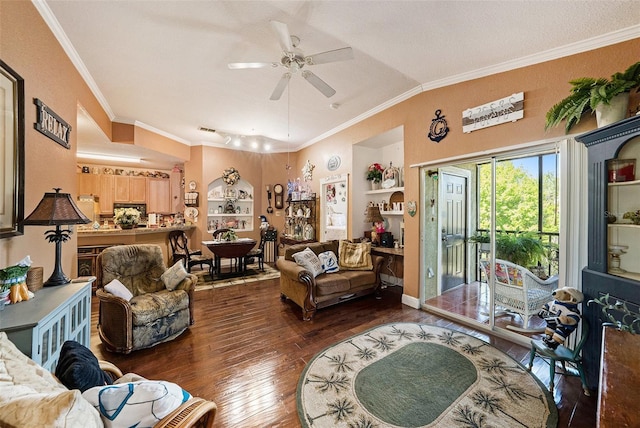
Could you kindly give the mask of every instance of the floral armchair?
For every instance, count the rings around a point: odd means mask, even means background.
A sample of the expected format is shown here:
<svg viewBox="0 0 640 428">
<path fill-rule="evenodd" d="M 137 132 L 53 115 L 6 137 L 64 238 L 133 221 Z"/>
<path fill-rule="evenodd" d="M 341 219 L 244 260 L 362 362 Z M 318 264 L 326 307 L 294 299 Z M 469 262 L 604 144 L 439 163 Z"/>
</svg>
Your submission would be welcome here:
<svg viewBox="0 0 640 428">
<path fill-rule="evenodd" d="M 186 272 L 182 264 L 177 262 L 170 270 L 166 268 L 161 248 L 157 245 L 146 244 L 142 245 L 124 245 L 107 248 L 97 258 L 97 286 L 96 295 L 99 300 L 99 312 L 98 329 L 99 335 L 106 349 L 113 352 L 128 353 L 135 350 L 151 347 L 163 342 L 172 340 L 183 332 L 194 322 L 193 313 L 193 298 L 197 277 Z"/>
</svg>

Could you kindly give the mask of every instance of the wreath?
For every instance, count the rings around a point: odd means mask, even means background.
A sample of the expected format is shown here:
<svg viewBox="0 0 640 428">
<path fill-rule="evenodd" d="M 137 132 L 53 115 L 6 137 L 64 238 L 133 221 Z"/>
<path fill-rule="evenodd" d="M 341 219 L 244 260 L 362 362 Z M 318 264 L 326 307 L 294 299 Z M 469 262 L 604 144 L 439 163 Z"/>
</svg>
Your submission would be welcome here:
<svg viewBox="0 0 640 428">
<path fill-rule="evenodd" d="M 228 185 L 233 185 L 237 183 L 240 179 L 240 175 L 238 170 L 233 167 L 227 168 L 229 169 L 224 170 L 222 177 L 223 181 Z"/>
</svg>

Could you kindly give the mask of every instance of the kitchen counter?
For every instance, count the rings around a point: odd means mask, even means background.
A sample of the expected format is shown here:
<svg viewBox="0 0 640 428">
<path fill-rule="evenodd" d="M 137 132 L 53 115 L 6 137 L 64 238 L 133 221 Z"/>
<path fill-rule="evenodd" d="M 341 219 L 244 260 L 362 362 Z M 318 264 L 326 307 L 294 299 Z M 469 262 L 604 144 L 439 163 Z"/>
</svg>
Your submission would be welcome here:
<svg viewBox="0 0 640 428">
<path fill-rule="evenodd" d="M 165 264 L 170 265 L 172 253 L 168 239 L 169 232 L 176 230 L 184 230 L 190 240 L 191 235 L 196 226 L 192 225 L 187 226 L 183 225 L 176 226 L 147 228 L 121 229 L 117 228 L 99 229 L 77 229 L 77 241 L 78 248 L 90 246 L 102 246 L 107 247 L 113 245 L 148 244 L 154 244 L 158 245 L 162 248 Z"/>
<path fill-rule="evenodd" d="M 130 229 L 122 229 L 113 227 L 96 229 L 82 229 L 78 228 L 77 232 L 78 234 L 78 238 L 83 237 L 88 237 L 109 235 L 110 234 L 119 236 L 140 235 L 146 234 L 167 233 L 174 230 L 181 230 L 190 231 L 195 228 L 195 226 L 175 225 L 177 226 L 159 227 L 142 227 Z"/>
</svg>

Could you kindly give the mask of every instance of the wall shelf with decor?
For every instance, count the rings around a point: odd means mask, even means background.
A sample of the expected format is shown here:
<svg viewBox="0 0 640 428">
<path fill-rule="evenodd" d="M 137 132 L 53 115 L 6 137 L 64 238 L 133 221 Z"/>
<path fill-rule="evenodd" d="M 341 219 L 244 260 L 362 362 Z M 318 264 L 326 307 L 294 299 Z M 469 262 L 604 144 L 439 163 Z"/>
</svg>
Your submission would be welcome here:
<svg viewBox="0 0 640 428">
<path fill-rule="evenodd" d="M 222 176 L 209 184 L 207 195 L 207 228 L 209 233 L 221 228 L 228 228 L 240 231 L 250 231 L 254 230 L 254 204 L 253 193 L 254 189 L 252 185 L 244 180 L 240 179 L 233 185 L 227 185 L 224 181 Z"/>
<path fill-rule="evenodd" d="M 404 192 L 404 187 L 394 187 L 386 189 L 371 190 L 365 191 L 365 194 L 369 195 L 376 194 L 383 194 L 392 193 L 397 191 Z"/>
<path fill-rule="evenodd" d="M 350 239 L 363 238 L 373 227 L 371 223 L 365 221 L 368 205 L 373 202 L 378 208 L 383 200 L 388 205 L 391 195 L 398 191 L 404 193 L 404 166 L 407 161 L 404 157 L 404 128 L 401 126 L 373 135 L 352 145 L 351 150 L 353 177 L 351 187 L 352 197 L 350 201 Z M 385 229 L 393 234 L 394 239 L 401 239 L 402 232 L 404 209 L 395 209 L 391 208 L 381 209 L 381 214 L 385 220 Z M 380 180 L 377 184 L 373 185 L 373 179 Z"/>
</svg>

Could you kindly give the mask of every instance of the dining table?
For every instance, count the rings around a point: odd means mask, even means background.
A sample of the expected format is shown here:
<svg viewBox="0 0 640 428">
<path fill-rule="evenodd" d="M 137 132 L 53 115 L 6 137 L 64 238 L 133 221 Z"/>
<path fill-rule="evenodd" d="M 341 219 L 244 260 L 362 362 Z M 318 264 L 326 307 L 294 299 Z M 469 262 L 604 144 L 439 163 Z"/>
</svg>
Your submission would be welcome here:
<svg viewBox="0 0 640 428">
<path fill-rule="evenodd" d="M 238 274 L 244 274 L 246 270 L 245 256 L 254 248 L 257 242 L 253 239 L 249 238 L 239 238 L 236 240 L 231 241 L 221 240 L 202 241 L 202 244 L 206 246 L 214 255 L 215 265 L 218 277 L 221 277 L 222 272 L 221 265 L 221 260 L 224 258 L 231 259 L 231 268 L 230 273 L 233 273 L 233 260 L 236 260 L 237 267 L 236 272 Z"/>
</svg>

